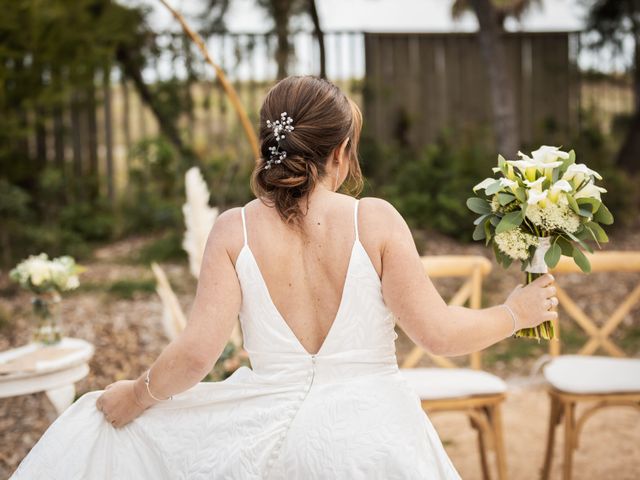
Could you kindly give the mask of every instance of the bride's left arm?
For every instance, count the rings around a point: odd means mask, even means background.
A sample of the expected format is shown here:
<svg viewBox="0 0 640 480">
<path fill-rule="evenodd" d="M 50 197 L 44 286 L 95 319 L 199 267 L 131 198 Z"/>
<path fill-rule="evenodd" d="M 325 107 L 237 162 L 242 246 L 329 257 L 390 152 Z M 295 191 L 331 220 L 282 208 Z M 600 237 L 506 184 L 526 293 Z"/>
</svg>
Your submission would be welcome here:
<svg viewBox="0 0 640 480">
<path fill-rule="evenodd" d="M 151 366 L 149 387 L 154 397 L 164 399 L 187 390 L 202 380 L 211 370 L 224 349 L 237 320 L 241 303 L 241 287 L 227 246 L 237 237 L 236 208 L 224 212 L 217 219 L 209 235 L 202 261 L 194 303 L 188 315 L 187 325 L 178 337 L 168 344 Z M 129 407 L 129 411 L 139 410 L 138 414 L 158 401 L 150 396 L 144 383 L 146 371 L 134 381 L 127 381 L 126 387 L 117 382 L 107 389 L 98 400 L 98 407 L 110 418 L 116 418 L 115 426 L 122 425 L 125 420 L 130 421 L 123 412 Z M 124 403 L 121 408 L 115 407 L 116 403 Z"/>
</svg>

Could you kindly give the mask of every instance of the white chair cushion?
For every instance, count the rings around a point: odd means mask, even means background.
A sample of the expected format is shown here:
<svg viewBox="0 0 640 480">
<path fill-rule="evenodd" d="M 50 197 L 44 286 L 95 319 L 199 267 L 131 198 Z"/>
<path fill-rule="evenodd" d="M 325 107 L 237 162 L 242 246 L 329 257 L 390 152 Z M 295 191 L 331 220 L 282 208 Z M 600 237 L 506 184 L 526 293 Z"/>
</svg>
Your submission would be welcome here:
<svg viewBox="0 0 640 480">
<path fill-rule="evenodd" d="M 504 381 L 498 377 L 483 371 L 459 368 L 409 368 L 400 370 L 403 375 L 410 385 L 422 400 L 428 400 L 471 397 L 472 396 L 497 394 L 506 392 L 507 387 Z"/>
<path fill-rule="evenodd" d="M 640 359 L 633 359 L 576 355 L 564 355 L 554 359 L 543 368 L 544 376 L 548 383 L 558 390 L 570 393 L 583 394 L 596 393 L 621 393 L 640 392 Z"/>
</svg>

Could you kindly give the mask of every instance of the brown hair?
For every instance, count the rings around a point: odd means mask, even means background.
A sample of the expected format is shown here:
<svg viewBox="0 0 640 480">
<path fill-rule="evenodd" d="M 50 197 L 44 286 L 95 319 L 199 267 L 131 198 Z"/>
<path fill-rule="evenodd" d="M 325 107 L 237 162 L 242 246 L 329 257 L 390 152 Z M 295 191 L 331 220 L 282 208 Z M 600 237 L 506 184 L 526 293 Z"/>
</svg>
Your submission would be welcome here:
<svg viewBox="0 0 640 480">
<path fill-rule="evenodd" d="M 267 94 L 260 111 L 260 127 L 259 134 L 261 157 L 251 176 L 251 188 L 254 194 L 266 204 L 275 208 L 285 223 L 300 226 L 303 214 L 300 204 L 301 199 L 307 198 L 318 182 L 324 178 L 326 163 L 331 153 L 348 137 L 349 169 L 345 188 L 349 194 L 356 196 L 362 191 L 363 182 L 358 157 L 358 146 L 362 124 L 362 116 L 359 107 L 335 85 L 327 80 L 312 76 L 290 76 L 278 82 Z M 294 131 L 286 133 L 286 138 L 280 141 L 280 149 L 286 151 L 286 157 L 278 164 L 272 164 L 270 168 L 264 168 L 271 155 L 269 147 L 277 147 L 278 143 L 271 128 L 266 125 L 267 120 L 276 121 L 284 111 L 293 119 Z"/>
</svg>

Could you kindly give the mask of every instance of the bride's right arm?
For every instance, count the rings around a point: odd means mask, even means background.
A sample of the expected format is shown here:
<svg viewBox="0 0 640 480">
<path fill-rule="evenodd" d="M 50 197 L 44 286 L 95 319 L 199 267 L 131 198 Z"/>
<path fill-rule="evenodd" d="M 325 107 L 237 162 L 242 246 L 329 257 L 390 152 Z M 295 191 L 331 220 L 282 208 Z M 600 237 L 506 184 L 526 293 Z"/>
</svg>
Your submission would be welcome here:
<svg viewBox="0 0 640 480">
<path fill-rule="evenodd" d="M 376 219 L 385 238 L 382 244 L 382 291 L 385 302 L 396 318 L 397 323 L 415 343 L 437 355 L 453 356 L 466 354 L 481 350 L 511 335 L 514 329 L 514 321 L 508 309 L 501 305 L 478 310 L 461 307 L 449 307 L 442 298 L 425 272 L 409 228 L 403 218 L 392 205 L 377 198 Z M 557 313 L 548 309 L 548 300 L 556 294 L 552 275 L 545 275 L 526 287 L 517 286 L 505 302 L 515 314 L 517 320 L 516 329 L 534 326 L 557 317 Z"/>
<path fill-rule="evenodd" d="M 224 212 L 217 218 L 208 238 L 202 262 L 195 299 L 188 316 L 186 327 L 177 338 L 167 345 L 151 367 L 150 389 L 155 397 L 165 398 L 188 389 L 203 379 L 210 372 L 223 350 L 230 336 L 238 316 L 241 304 L 241 289 L 234 265 L 228 252 L 229 245 L 243 243 L 238 234 L 242 231 L 238 229 L 239 215 L 238 209 L 231 209 Z M 138 399 L 147 406 L 157 403 L 147 394 L 143 374 L 136 381 L 134 388 Z"/>
</svg>

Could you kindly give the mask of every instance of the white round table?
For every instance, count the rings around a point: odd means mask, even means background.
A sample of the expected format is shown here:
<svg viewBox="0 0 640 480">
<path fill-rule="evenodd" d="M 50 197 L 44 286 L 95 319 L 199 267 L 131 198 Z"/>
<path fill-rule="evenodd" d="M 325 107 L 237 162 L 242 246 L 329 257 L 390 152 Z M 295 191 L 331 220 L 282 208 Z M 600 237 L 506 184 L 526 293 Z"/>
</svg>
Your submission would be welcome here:
<svg viewBox="0 0 640 480">
<path fill-rule="evenodd" d="M 49 399 L 55 407 L 59 416 L 75 399 L 75 383 L 85 377 L 89 372 L 88 362 L 93 355 L 95 350 L 92 344 L 82 339 L 65 337 L 58 343 L 50 346 L 32 343 L 16 348 L 0 352 L 0 398 L 4 398 L 40 392 L 44 391 Z"/>
</svg>

